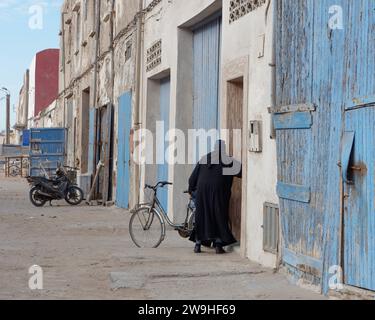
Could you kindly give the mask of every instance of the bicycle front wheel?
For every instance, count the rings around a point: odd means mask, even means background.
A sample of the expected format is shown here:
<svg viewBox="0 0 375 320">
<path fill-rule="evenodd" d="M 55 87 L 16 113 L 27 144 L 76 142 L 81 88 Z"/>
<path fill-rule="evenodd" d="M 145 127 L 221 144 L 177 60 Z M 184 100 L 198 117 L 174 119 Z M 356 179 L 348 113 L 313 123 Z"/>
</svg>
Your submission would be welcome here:
<svg viewBox="0 0 375 320">
<path fill-rule="evenodd" d="M 153 209 L 151 211 L 149 207 L 143 207 L 134 212 L 130 220 L 129 229 L 130 235 L 135 245 L 140 248 L 157 248 L 161 244 L 164 239 L 165 235 L 165 226 L 163 221 L 159 214 Z"/>
</svg>

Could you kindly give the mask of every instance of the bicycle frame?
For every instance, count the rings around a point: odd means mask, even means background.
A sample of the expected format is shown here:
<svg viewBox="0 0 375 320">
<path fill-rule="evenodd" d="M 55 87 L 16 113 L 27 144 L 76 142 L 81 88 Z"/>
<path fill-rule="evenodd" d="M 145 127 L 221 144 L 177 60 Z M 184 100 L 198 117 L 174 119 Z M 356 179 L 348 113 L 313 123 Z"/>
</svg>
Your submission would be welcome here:
<svg viewBox="0 0 375 320">
<path fill-rule="evenodd" d="M 153 199 L 151 202 L 139 204 L 137 207 L 132 210 L 133 212 L 143 207 L 145 207 L 149 208 L 149 211 L 155 210 L 156 212 L 164 222 L 165 222 L 171 227 L 176 229 L 184 226 L 184 224 L 176 224 L 171 221 L 167 213 L 164 209 L 157 196 L 157 190 L 152 191 L 154 194 Z"/>
<path fill-rule="evenodd" d="M 159 200 L 157 196 L 157 192 L 155 192 L 154 195 L 154 199 L 151 205 L 151 208 L 156 210 L 160 215 L 167 223 L 170 227 L 177 228 L 184 226 L 181 224 L 176 224 L 171 221 L 167 213 L 164 209 Z"/>
<path fill-rule="evenodd" d="M 159 246 L 161 242 L 165 239 L 167 229 L 166 226 L 168 225 L 174 229 L 174 230 L 178 231 L 181 237 L 186 238 L 190 236 L 192 231 L 194 227 L 195 211 L 195 207 L 193 199 L 191 199 L 187 207 L 187 212 L 185 222 L 180 224 L 176 224 L 172 222 L 168 215 L 166 211 L 163 207 L 157 196 L 159 183 L 156 187 L 146 186 L 146 188 L 153 190 L 153 196 L 152 201 L 145 203 L 141 203 L 135 206 L 135 207 L 131 212 L 132 216 L 130 222 L 129 228 L 131 236 L 133 240 L 138 247 L 142 247 L 138 243 L 133 236 L 132 225 L 134 220 L 137 217 L 144 231 L 150 230 L 153 223 L 156 220 L 160 221 L 161 225 L 161 237 L 158 243 L 153 247 L 155 248 Z"/>
</svg>

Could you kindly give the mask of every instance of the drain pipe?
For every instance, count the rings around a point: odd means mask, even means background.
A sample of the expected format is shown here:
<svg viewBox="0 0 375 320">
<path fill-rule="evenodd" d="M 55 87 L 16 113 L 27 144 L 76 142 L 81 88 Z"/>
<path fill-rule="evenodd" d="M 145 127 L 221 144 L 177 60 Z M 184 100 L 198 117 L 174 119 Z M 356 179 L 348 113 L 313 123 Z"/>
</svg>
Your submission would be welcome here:
<svg viewBox="0 0 375 320">
<path fill-rule="evenodd" d="M 116 23 L 115 18 L 115 0 L 112 0 L 111 5 L 111 10 L 110 31 L 110 41 L 111 61 L 111 89 L 112 87 L 111 94 L 111 100 L 112 106 L 114 105 L 115 89 L 115 74 L 114 70 L 115 66 L 114 59 L 115 56 L 114 51 L 115 24 Z"/>
<path fill-rule="evenodd" d="M 277 27 L 278 17 L 277 12 L 278 4 L 278 0 L 268 0 L 266 12 L 266 25 L 270 8 L 272 9 L 272 55 L 271 61 L 268 66 L 271 67 L 271 105 L 269 109 L 270 119 L 270 139 L 275 140 L 276 138 L 276 132 L 274 124 L 274 111 L 276 107 L 277 103 L 277 82 L 276 65 Z M 282 235 L 281 222 L 278 226 L 279 240 L 277 245 L 278 247 L 276 261 L 276 270 L 278 271 L 282 264 Z M 279 222 L 280 220 L 280 209 L 279 211 Z"/>
<path fill-rule="evenodd" d="M 93 148 L 93 162 L 91 166 L 90 174 L 95 175 L 98 171 L 99 162 L 97 162 L 101 159 L 97 159 L 97 150 L 98 124 L 99 114 L 98 116 L 97 95 L 98 62 L 100 39 L 100 21 L 101 9 L 100 0 L 95 0 L 95 24 L 96 22 L 95 31 L 95 51 L 94 68 L 93 91 L 93 107 L 96 111 L 95 112 L 95 117 L 94 126 L 95 136 Z M 88 202 L 91 202 L 95 195 L 96 191 L 97 183 L 94 178 L 88 197 Z"/>
<path fill-rule="evenodd" d="M 134 125 L 134 129 L 137 129 L 141 127 L 140 119 L 141 107 L 141 93 L 142 59 L 143 37 L 143 20 L 144 16 L 143 9 L 143 0 L 139 0 L 139 5 L 137 17 L 137 25 L 136 23 L 137 33 L 136 37 L 137 41 L 137 49 L 135 69 L 136 78 L 135 79 L 136 83 L 135 88 L 135 106 Z M 141 186 L 140 175 L 140 171 L 141 169 L 139 164 L 135 164 L 135 171 L 136 193 L 135 197 L 137 200 L 138 204 L 140 200 L 140 190 Z"/>
<path fill-rule="evenodd" d="M 276 132 L 274 124 L 274 110 L 277 105 L 277 75 L 276 71 L 277 64 L 276 60 L 277 42 L 277 36 L 278 14 L 278 0 L 272 0 L 272 15 L 273 19 L 272 24 L 273 25 L 272 30 L 272 60 L 269 66 L 272 68 L 271 77 L 271 90 L 272 90 L 270 120 L 271 124 L 270 137 L 272 139 L 276 139 Z M 280 209 L 279 212 L 279 224 L 278 228 L 279 232 L 279 238 L 278 245 L 276 266 L 276 270 L 280 270 L 282 263 L 282 247 L 283 240 L 282 236 L 283 236 L 282 232 L 280 214 Z"/>
<path fill-rule="evenodd" d="M 61 14 L 61 19 L 62 39 L 62 44 L 61 42 L 62 48 L 61 59 L 62 63 L 63 83 L 63 87 L 62 91 L 63 93 L 62 97 L 63 101 L 63 127 L 66 128 L 66 103 L 65 99 L 66 81 L 66 64 L 65 66 L 66 60 L 66 54 L 65 49 L 66 51 L 65 42 L 65 21 L 64 17 L 66 13 L 64 10 Z"/>
<path fill-rule="evenodd" d="M 277 30 L 276 26 L 277 22 L 277 0 L 272 0 L 274 1 L 269 0 L 267 12 L 271 5 L 272 7 L 272 59 L 269 65 L 272 69 L 271 70 L 271 107 L 270 112 L 271 118 L 270 116 L 271 121 L 270 130 L 270 139 L 276 139 L 276 131 L 274 125 L 273 109 L 276 107 L 276 89 L 277 91 L 276 84 L 276 45 Z"/>
<path fill-rule="evenodd" d="M 96 110 L 97 108 L 97 81 L 98 61 L 99 52 L 100 32 L 100 12 L 101 8 L 100 1 L 96 0 L 95 5 L 95 10 L 96 14 L 95 18 L 96 28 L 95 33 L 96 31 L 95 38 L 96 42 L 95 43 L 95 51 L 94 70 L 94 84 L 93 101 L 93 105 Z"/>
<path fill-rule="evenodd" d="M 94 88 L 93 93 L 93 106 L 96 111 L 95 114 L 95 130 L 97 133 L 98 121 L 98 114 L 97 109 L 98 111 L 97 98 L 97 92 L 98 64 L 98 59 L 100 47 L 100 20 L 101 8 L 100 1 L 96 0 L 95 4 L 96 6 L 95 10 L 96 14 L 95 20 L 96 26 L 96 30 L 95 38 L 96 40 L 95 45 L 95 49 L 94 72 L 94 77 L 93 84 Z M 97 145 L 96 143 L 97 135 L 94 144 L 94 156 L 93 154 L 94 161 L 94 165 L 93 163 L 94 168 L 96 167 L 97 163 L 98 160 L 96 156 L 97 152 Z"/>
</svg>

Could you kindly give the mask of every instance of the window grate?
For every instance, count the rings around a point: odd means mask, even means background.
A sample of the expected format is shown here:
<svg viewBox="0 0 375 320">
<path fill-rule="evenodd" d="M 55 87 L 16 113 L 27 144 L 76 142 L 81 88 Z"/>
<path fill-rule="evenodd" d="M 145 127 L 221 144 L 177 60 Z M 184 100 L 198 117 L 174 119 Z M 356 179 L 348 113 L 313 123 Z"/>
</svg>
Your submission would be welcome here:
<svg viewBox="0 0 375 320">
<path fill-rule="evenodd" d="M 162 50 L 162 40 L 160 40 L 156 42 L 147 50 L 147 64 L 146 71 L 148 72 L 152 70 L 157 66 L 161 64 Z"/>
<path fill-rule="evenodd" d="M 239 19 L 244 16 L 260 7 L 266 3 L 266 0 L 231 0 L 230 3 L 230 18 L 229 22 L 231 23 Z"/>
<path fill-rule="evenodd" d="M 279 206 L 271 203 L 265 203 L 264 206 L 263 229 L 263 250 L 267 252 L 275 254 L 278 252 L 279 236 Z"/>
</svg>

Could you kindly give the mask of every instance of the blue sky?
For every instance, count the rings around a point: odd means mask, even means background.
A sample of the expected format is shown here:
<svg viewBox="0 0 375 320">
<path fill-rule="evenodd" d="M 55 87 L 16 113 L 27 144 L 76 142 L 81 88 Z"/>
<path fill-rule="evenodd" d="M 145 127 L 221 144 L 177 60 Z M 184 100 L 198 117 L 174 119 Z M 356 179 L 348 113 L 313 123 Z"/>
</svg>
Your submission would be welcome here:
<svg viewBox="0 0 375 320">
<path fill-rule="evenodd" d="M 12 113 L 11 122 L 12 127 L 15 122 L 14 106 L 17 104 L 19 91 L 22 85 L 23 79 L 23 75 L 29 67 L 33 57 L 39 51 L 49 48 L 59 48 L 60 10 L 63 0 L 0 0 L 0 87 L 7 87 L 11 92 L 12 97 L 11 104 Z M 5 100 L 1 100 L 0 103 L 0 131 L 5 129 Z M 33 22 L 37 13 L 41 13 L 42 21 L 42 29 L 29 28 L 29 21 Z M 0 94 L 0 100 L 4 95 Z"/>
</svg>

